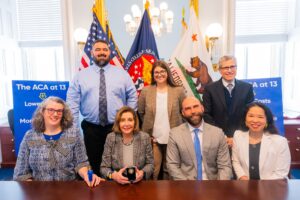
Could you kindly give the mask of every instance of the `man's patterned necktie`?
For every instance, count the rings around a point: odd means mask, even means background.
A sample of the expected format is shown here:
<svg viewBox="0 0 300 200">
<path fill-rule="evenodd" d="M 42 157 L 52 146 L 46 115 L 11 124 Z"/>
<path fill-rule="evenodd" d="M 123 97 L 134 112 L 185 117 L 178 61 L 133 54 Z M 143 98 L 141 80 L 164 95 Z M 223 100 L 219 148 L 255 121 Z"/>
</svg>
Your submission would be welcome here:
<svg viewBox="0 0 300 200">
<path fill-rule="evenodd" d="M 99 98 L 99 115 L 100 125 L 103 126 L 107 125 L 108 121 L 107 116 L 107 103 L 106 90 L 105 77 L 104 73 L 104 69 L 101 68 L 100 71 L 100 81 Z"/>
</svg>

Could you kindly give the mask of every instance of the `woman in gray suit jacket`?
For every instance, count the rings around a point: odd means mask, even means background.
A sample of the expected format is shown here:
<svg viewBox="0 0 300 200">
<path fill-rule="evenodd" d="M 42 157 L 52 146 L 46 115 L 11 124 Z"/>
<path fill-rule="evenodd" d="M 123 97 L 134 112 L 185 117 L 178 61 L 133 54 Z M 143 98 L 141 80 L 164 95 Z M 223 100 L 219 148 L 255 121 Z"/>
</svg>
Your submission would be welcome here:
<svg viewBox="0 0 300 200">
<path fill-rule="evenodd" d="M 261 103 L 255 102 L 248 105 L 242 119 L 243 119 L 242 130 L 239 130 L 234 133 L 232 156 L 234 170 L 239 180 L 259 179 L 280 179 L 287 178 L 291 162 L 291 156 L 286 138 L 279 135 L 274 123 L 272 114 L 269 108 Z"/>
<path fill-rule="evenodd" d="M 168 175 L 166 167 L 166 148 L 168 141 L 170 129 L 179 125 L 183 122 L 181 115 L 181 109 L 180 109 L 182 101 L 185 96 L 184 88 L 180 87 L 177 87 L 172 78 L 172 76 L 167 63 L 158 60 L 153 63 L 152 72 L 152 81 L 150 86 L 143 88 L 139 97 L 138 104 L 138 112 L 143 122 L 142 125 L 142 130 L 151 135 L 153 144 L 154 162 L 154 170 L 153 179 L 157 180 L 161 170 L 161 166 L 163 166 L 163 177 L 159 177 L 164 179 L 168 179 Z"/>
<path fill-rule="evenodd" d="M 124 105 L 117 113 L 115 122 L 113 128 L 113 132 L 108 135 L 105 143 L 100 170 L 101 174 L 108 179 L 113 180 L 121 184 L 127 184 L 131 182 L 135 183 L 140 181 L 143 179 L 149 179 L 153 172 L 153 154 L 151 145 L 151 141 L 149 135 L 143 132 L 139 131 L 139 123 L 137 115 L 133 109 Z M 135 168 L 135 180 L 129 180 L 128 170 L 134 168 Z"/>
</svg>

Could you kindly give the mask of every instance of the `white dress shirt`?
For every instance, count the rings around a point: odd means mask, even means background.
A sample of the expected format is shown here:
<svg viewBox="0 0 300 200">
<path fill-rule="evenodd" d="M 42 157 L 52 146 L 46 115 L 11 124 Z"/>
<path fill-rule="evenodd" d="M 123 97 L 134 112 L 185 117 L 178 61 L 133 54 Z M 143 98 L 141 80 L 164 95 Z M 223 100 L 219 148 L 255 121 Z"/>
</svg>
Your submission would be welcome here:
<svg viewBox="0 0 300 200">
<path fill-rule="evenodd" d="M 156 111 L 154 124 L 153 131 L 153 136 L 157 141 L 160 144 L 166 144 L 168 143 L 170 128 L 170 126 L 168 114 L 168 102 L 167 97 L 168 99 L 168 94 L 167 92 L 163 93 L 157 92 L 156 101 Z"/>
</svg>

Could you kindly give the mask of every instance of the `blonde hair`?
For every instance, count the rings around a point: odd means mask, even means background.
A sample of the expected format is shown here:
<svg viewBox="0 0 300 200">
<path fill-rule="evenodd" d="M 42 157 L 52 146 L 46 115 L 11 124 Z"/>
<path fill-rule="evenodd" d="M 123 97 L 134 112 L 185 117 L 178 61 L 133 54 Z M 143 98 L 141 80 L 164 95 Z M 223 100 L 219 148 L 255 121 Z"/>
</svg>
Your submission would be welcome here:
<svg viewBox="0 0 300 200">
<path fill-rule="evenodd" d="M 61 121 L 61 126 L 62 130 L 64 130 L 71 127 L 73 123 L 73 117 L 70 109 L 63 99 L 54 96 L 50 96 L 41 102 L 35 111 L 32 118 L 32 128 L 37 132 L 44 132 L 46 128 L 45 125 L 44 118 L 43 114 L 45 110 L 47 105 L 51 102 L 55 102 L 63 105 L 63 113 Z"/>
<path fill-rule="evenodd" d="M 114 124 L 112 129 L 113 129 L 114 132 L 117 133 L 121 134 L 122 133 L 120 129 L 120 124 L 121 118 L 123 114 L 128 112 L 132 114 L 134 119 L 134 128 L 133 133 L 138 133 L 139 131 L 139 120 L 137 114 L 132 108 L 127 106 L 124 106 L 117 112 Z"/>
</svg>

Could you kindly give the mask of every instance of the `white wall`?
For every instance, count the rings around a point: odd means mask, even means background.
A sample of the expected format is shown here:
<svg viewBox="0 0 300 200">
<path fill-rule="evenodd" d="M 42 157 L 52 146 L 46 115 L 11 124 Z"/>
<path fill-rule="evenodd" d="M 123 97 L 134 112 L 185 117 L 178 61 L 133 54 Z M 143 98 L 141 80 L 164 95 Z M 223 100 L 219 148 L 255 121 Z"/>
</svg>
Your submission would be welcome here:
<svg viewBox="0 0 300 200">
<path fill-rule="evenodd" d="M 299 13 L 300 7 L 300 1 L 299 0 L 295 0 L 296 2 L 295 11 L 296 15 L 296 19 L 295 26 L 299 28 L 300 26 L 300 11 Z"/>
<path fill-rule="evenodd" d="M 115 41 L 119 47 L 121 52 L 125 58 L 132 44 L 134 38 L 125 32 L 125 25 L 123 19 L 124 15 L 131 12 L 131 4 L 137 4 L 142 8 L 142 0 L 106 0 L 106 6 L 108 13 L 108 17 L 110 25 Z M 173 33 L 165 35 L 156 38 L 157 45 L 160 56 L 162 58 L 168 59 L 171 55 L 176 46 L 179 41 L 181 32 L 181 24 L 182 8 L 184 7 L 186 11 L 185 17 L 187 22 L 189 17 L 189 0 L 155 0 L 157 6 L 163 1 L 168 3 L 169 7 L 174 13 L 174 18 Z M 200 22 L 202 29 L 202 34 L 204 35 L 206 28 L 210 23 L 217 22 L 223 25 L 226 23 L 224 11 L 224 1 L 216 0 L 200 0 L 199 5 Z M 71 0 L 72 14 L 70 18 L 72 26 L 69 32 L 73 32 L 77 27 L 82 27 L 88 30 L 92 21 L 92 8 L 93 0 L 88 0 L 84 1 L 80 0 Z M 74 38 L 69 38 L 71 42 L 75 43 Z"/>
</svg>

